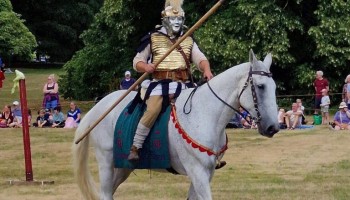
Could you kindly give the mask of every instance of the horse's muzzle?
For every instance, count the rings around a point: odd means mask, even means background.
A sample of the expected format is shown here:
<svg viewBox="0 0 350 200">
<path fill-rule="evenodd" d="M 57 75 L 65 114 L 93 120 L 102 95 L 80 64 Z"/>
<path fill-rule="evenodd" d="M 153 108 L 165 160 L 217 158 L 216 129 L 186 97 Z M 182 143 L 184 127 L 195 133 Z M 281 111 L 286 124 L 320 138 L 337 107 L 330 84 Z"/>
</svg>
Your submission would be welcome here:
<svg viewBox="0 0 350 200">
<path fill-rule="evenodd" d="M 275 133 L 279 132 L 279 130 L 280 130 L 278 125 L 271 125 L 266 128 L 261 127 L 261 126 L 262 125 L 258 124 L 258 129 L 260 134 L 267 137 L 271 138 L 273 137 Z"/>
</svg>

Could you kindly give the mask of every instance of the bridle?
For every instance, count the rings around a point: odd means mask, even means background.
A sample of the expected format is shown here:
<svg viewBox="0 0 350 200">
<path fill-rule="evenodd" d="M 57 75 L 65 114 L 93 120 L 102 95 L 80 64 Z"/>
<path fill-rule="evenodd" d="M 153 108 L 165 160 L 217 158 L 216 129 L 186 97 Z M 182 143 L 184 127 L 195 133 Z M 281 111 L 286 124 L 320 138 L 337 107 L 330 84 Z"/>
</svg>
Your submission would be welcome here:
<svg viewBox="0 0 350 200">
<path fill-rule="evenodd" d="M 251 119 L 254 120 L 255 123 L 259 123 L 261 121 L 261 117 L 258 106 L 258 102 L 255 88 L 253 82 L 252 74 L 253 75 L 255 75 L 266 76 L 270 78 L 272 77 L 272 73 L 271 72 L 259 71 L 254 71 L 252 70 L 252 66 L 250 63 L 250 69 L 248 75 L 248 77 L 238 97 L 238 101 L 239 100 L 242 94 L 248 86 L 249 82 L 251 86 L 251 88 L 254 104 L 255 110 L 257 114 L 257 117 L 252 116 Z M 227 103 L 216 94 L 211 87 L 208 81 L 207 84 L 212 93 L 223 103 L 230 108 L 239 114 L 243 117 L 243 115 L 236 109 Z M 248 112 L 243 106 L 241 106 L 244 110 Z M 250 123 L 252 122 L 247 122 Z"/>
<path fill-rule="evenodd" d="M 239 100 L 244 91 L 248 86 L 249 82 L 251 86 L 251 90 L 254 104 L 255 110 L 257 114 L 257 117 L 252 117 L 253 120 L 257 123 L 258 123 L 261 121 L 261 117 L 260 112 L 258 108 L 258 102 L 255 87 L 254 87 L 252 75 L 254 74 L 255 75 L 266 76 L 270 78 L 272 77 L 272 73 L 271 72 L 259 71 L 254 71 L 252 70 L 252 66 L 250 63 L 250 68 L 247 80 L 246 81 L 238 97 L 238 101 Z M 243 106 L 241 106 L 243 109 L 247 111 Z"/>
</svg>

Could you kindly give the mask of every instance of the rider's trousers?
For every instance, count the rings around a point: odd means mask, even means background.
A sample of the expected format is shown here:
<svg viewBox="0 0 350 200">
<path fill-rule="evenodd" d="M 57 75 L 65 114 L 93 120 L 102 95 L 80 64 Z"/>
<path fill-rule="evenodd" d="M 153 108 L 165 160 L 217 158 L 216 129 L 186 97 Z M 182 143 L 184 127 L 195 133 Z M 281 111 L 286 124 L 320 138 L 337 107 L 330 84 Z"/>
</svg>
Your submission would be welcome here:
<svg viewBox="0 0 350 200">
<path fill-rule="evenodd" d="M 135 136 L 133 141 L 133 145 L 137 147 L 137 149 L 143 148 L 142 147 L 142 146 L 152 127 L 161 111 L 163 98 L 162 96 L 150 96 L 148 100 L 146 101 L 147 107 L 137 127 Z"/>
</svg>

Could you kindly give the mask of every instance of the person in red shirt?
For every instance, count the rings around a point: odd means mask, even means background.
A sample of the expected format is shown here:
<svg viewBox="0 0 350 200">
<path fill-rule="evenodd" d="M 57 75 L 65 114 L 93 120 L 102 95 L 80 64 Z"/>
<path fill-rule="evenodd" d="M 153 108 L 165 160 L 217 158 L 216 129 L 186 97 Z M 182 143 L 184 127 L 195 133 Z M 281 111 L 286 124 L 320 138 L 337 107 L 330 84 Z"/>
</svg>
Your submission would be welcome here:
<svg viewBox="0 0 350 200">
<path fill-rule="evenodd" d="M 322 96 L 322 89 L 327 89 L 325 90 L 329 91 L 329 83 L 327 79 L 323 78 L 323 72 L 321 71 L 317 71 L 316 74 L 316 78 L 313 84 L 315 89 L 315 110 L 314 114 L 318 114 L 318 113 L 320 109 L 321 100 Z"/>
<path fill-rule="evenodd" d="M 3 67 L 1 65 L 0 72 L 0 90 L 2 88 L 3 84 L 3 80 L 5 80 L 5 78 L 4 71 L 5 71 Z"/>
</svg>

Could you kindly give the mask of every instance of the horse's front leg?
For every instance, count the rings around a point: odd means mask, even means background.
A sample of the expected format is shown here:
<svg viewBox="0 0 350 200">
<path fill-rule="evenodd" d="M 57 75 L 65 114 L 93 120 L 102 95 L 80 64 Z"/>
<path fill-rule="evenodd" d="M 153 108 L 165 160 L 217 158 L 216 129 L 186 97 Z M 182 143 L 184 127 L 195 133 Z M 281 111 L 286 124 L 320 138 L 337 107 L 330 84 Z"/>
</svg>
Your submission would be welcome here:
<svg viewBox="0 0 350 200">
<path fill-rule="evenodd" d="M 198 167 L 193 167 L 188 175 L 191 181 L 191 185 L 189 190 L 188 197 L 189 200 L 212 200 L 211 190 L 210 186 L 210 182 L 214 172 L 214 169 L 210 170 L 205 168 L 202 166 L 196 166 Z"/>
<path fill-rule="evenodd" d="M 98 162 L 99 170 L 99 174 L 100 186 L 101 190 L 100 191 L 100 200 L 113 200 L 113 194 L 115 190 L 114 184 L 115 180 L 114 172 L 113 163 L 113 151 L 111 150 L 105 150 L 97 148 L 96 149 L 96 158 Z"/>
<path fill-rule="evenodd" d="M 191 183 L 188 194 L 188 196 L 187 200 L 196 200 L 197 199 L 197 195 L 192 182 Z"/>
</svg>

